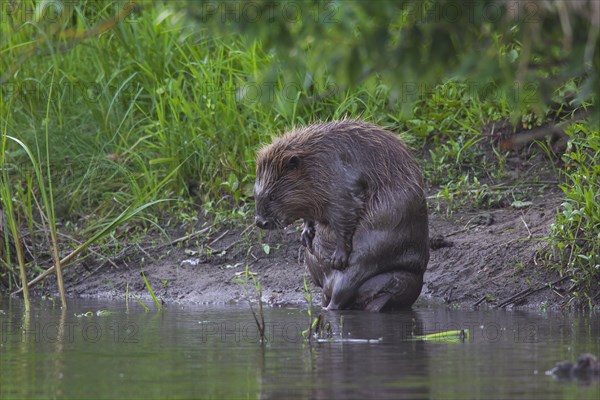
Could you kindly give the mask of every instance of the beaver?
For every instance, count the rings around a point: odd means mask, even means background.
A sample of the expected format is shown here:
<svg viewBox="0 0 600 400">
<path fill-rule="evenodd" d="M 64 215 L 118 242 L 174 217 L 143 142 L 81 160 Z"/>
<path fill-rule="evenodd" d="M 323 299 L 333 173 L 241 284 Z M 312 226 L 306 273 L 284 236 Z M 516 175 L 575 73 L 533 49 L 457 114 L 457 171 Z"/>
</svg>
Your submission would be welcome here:
<svg viewBox="0 0 600 400">
<path fill-rule="evenodd" d="M 555 367 L 550 370 L 546 371 L 546 375 L 550 375 L 559 380 L 571 380 L 575 379 L 583 381 L 586 381 L 600 378 L 600 362 L 592 353 L 583 353 L 578 358 L 576 363 L 574 364 L 569 361 L 562 361 L 557 363 Z"/>
<path fill-rule="evenodd" d="M 339 121 L 319 123 L 293 129 L 260 150 L 257 155 L 254 191 L 256 206 L 255 224 L 262 229 L 281 228 L 299 219 L 303 220 L 301 240 L 305 248 L 305 262 L 310 275 L 316 285 L 323 288 L 323 306 L 328 309 L 362 309 L 375 311 L 412 305 L 421 292 L 424 274 L 429 258 L 427 205 L 423 190 L 423 182 L 421 170 L 405 144 L 393 134 L 376 125 L 358 120 L 347 119 Z"/>
</svg>

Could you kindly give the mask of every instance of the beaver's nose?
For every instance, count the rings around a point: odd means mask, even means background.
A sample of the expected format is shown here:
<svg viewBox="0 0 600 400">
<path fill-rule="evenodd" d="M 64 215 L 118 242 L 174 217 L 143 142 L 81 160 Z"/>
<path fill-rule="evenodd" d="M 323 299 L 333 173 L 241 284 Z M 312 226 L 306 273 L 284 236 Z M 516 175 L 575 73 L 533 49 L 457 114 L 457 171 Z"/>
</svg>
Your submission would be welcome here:
<svg viewBox="0 0 600 400">
<path fill-rule="evenodd" d="M 270 221 L 262 217 L 257 215 L 255 218 L 255 222 L 256 226 L 262 229 L 268 229 L 272 226 L 271 225 Z"/>
</svg>

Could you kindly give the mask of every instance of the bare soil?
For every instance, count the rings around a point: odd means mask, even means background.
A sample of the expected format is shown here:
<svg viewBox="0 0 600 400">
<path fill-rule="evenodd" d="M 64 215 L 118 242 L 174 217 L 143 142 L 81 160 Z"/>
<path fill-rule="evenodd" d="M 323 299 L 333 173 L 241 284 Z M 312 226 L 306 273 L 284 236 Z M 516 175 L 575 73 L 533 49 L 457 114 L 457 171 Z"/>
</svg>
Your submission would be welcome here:
<svg viewBox="0 0 600 400">
<path fill-rule="evenodd" d="M 308 281 L 314 301 L 320 302 L 319 289 L 312 286 L 309 276 L 303 264 L 303 251 L 299 237 L 299 224 L 278 232 L 260 232 L 249 224 L 246 228 L 230 226 L 213 227 L 209 233 L 173 244 L 165 240 L 147 249 L 132 246 L 122 257 L 106 262 L 89 263 L 72 267 L 65 271 L 66 287 L 69 295 L 90 297 L 122 298 L 129 292 L 148 301 L 150 296 L 140 272 L 144 271 L 156 296 L 165 302 L 223 303 L 238 302 L 255 296 L 255 289 L 251 284 L 245 289 L 235 278 L 243 278 L 247 263 L 250 270 L 261 284 L 264 300 L 273 305 L 298 304 L 305 303 L 304 278 Z M 562 197 L 557 191 L 548 191 L 532 199 L 532 205 L 521 209 L 510 207 L 492 210 L 459 211 L 448 216 L 433 212 L 430 217 L 430 233 L 434 243 L 430 260 L 420 301 L 427 300 L 463 306 L 486 305 L 508 307 L 559 307 L 564 305 L 572 288 L 571 281 L 546 267 L 543 257 L 544 240 Z M 54 278 L 49 277 L 40 291 L 49 295 L 56 293 Z M 199 225 L 192 233 L 206 230 Z M 270 246 L 267 255 L 264 245 Z"/>
<path fill-rule="evenodd" d="M 132 246 L 130 252 L 119 259 L 71 267 L 65 271 L 66 287 L 69 295 L 92 297 L 124 297 L 127 291 L 148 300 L 149 294 L 141 274 L 142 270 L 156 295 L 165 302 L 226 303 L 242 301 L 248 295 L 255 297 L 255 288 L 249 284 L 247 292 L 235 278 L 243 278 L 247 262 L 249 271 L 255 274 L 262 287 L 263 299 L 274 305 L 304 303 L 304 278 L 310 285 L 315 301 L 320 302 L 319 289 L 313 287 L 303 264 L 303 249 L 299 237 L 299 224 L 278 232 L 267 232 L 264 236 L 249 224 L 249 228 L 228 226 L 213 227 L 212 232 L 171 245 L 167 240 L 148 249 Z M 558 192 L 549 192 L 532 199 L 532 205 L 522 209 L 511 207 L 493 210 L 463 211 L 446 216 L 434 212 L 430 217 L 430 234 L 437 249 L 432 249 L 421 299 L 465 306 L 484 304 L 499 306 L 559 307 L 566 302 L 572 285 L 568 277 L 562 277 L 545 266 L 543 256 L 544 240 L 562 197 Z M 49 276 L 40 291 L 49 295 L 56 293 L 54 278 Z M 267 255 L 264 245 L 270 246 Z M 203 231 L 201 226 L 194 232 Z"/>
</svg>

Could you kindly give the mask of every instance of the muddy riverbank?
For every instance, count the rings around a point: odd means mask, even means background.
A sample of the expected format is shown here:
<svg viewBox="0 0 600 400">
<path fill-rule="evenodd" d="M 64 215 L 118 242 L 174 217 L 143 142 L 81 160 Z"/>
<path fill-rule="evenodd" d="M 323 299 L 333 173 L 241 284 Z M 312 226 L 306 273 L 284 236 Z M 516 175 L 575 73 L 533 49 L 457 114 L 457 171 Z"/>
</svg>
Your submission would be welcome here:
<svg viewBox="0 0 600 400">
<path fill-rule="evenodd" d="M 65 273 L 67 293 L 72 296 L 111 298 L 124 298 L 128 292 L 149 300 L 149 294 L 141 274 L 145 273 L 154 292 L 164 302 L 184 302 L 217 304 L 243 301 L 247 298 L 245 288 L 235 280 L 243 275 L 247 264 L 262 286 L 264 301 L 273 305 L 305 303 L 304 278 L 308 281 L 315 301 L 320 302 L 320 290 L 310 285 L 310 279 L 303 264 L 303 251 L 299 237 L 299 225 L 291 226 L 282 231 L 263 232 L 248 223 L 223 223 L 216 226 L 206 222 L 187 228 L 186 232 L 174 232 L 171 240 L 153 238 L 152 246 L 130 245 L 119 257 L 70 267 Z M 509 206 L 498 209 L 459 211 L 447 216 L 442 212 L 432 211 L 430 218 L 430 234 L 434 243 L 420 301 L 432 301 L 466 307 L 481 305 L 508 307 L 558 308 L 567 305 L 568 294 L 573 288 L 570 279 L 546 268 L 543 257 L 544 239 L 562 198 L 557 189 L 548 189 L 531 198 L 529 206 Z M 36 288 L 37 294 L 56 294 L 54 278 L 50 276 L 43 285 Z M 250 287 L 249 294 L 254 297 L 254 288 Z"/>
</svg>

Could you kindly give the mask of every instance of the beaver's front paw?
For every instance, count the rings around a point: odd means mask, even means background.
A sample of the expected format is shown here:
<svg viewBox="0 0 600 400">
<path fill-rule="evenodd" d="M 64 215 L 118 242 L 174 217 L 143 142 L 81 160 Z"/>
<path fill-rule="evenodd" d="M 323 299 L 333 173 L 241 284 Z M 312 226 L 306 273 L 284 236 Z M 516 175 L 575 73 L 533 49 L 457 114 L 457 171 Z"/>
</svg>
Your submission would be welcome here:
<svg viewBox="0 0 600 400">
<path fill-rule="evenodd" d="M 304 223 L 303 228 L 301 235 L 301 240 L 302 244 L 312 252 L 313 238 L 314 240 L 315 234 L 315 229 L 314 224 L 306 223 Z"/>
<path fill-rule="evenodd" d="M 330 263 L 332 268 L 338 270 L 344 270 L 347 266 L 348 264 L 349 252 L 343 248 L 338 247 L 334 252 L 331 259 Z"/>
</svg>

